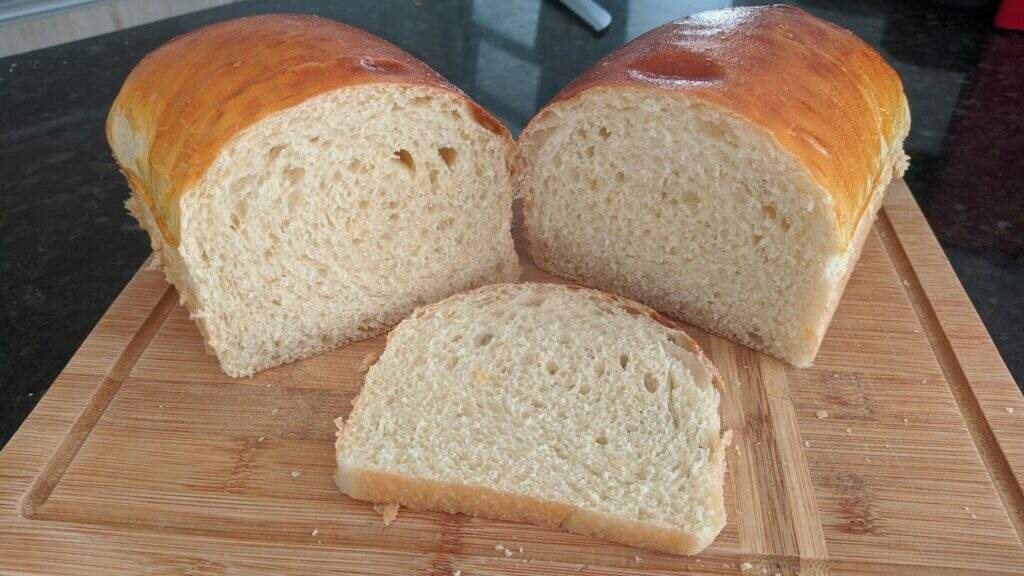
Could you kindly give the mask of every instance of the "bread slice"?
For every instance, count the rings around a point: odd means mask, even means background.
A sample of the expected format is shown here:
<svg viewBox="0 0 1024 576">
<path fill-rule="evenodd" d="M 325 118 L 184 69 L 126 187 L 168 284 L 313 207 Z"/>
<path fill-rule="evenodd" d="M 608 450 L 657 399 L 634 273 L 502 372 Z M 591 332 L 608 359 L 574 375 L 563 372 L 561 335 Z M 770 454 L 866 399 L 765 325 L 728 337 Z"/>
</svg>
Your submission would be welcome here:
<svg viewBox="0 0 1024 576">
<path fill-rule="evenodd" d="M 568 86 L 530 122 L 519 139 L 526 163 L 524 219 L 530 254 L 541 268 L 579 283 L 619 293 L 802 367 L 812 363 L 890 180 L 903 174 L 907 161 L 902 144 L 909 128 L 909 113 L 898 76 L 875 51 L 852 34 L 788 5 L 705 12 L 652 30 L 600 62 Z"/>
<path fill-rule="evenodd" d="M 226 374 L 240 377 L 350 341 L 382 333 L 418 306 L 482 284 L 517 279 L 519 271 L 510 233 L 517 151 L 507 131 L 487 113 L 424 64 L 389 43 L 357 29 L 316 17 L 271 15 L 222 22 L 177 38 L 146 57 L 129 76 L 109 115 L 107 137 L 133 191 L 127 206 L 148 232 L 167 272 Z"/>
<path fill-rule="evenodd" d="M 712 542 L 724 525 L 723 486 L 725 438 L 719 428 L 720 383 L 715 369 L 687 334 L 647 307 L 597 291 L 551 284 L 491 285 L 418 310 L 390 333 L 385 352 L 367 374 L 365 385 L 339 432 L 337 444 L 337 483 L 342 491 L 357 499 L 554 526 L 631 545 L 684 554 L 695 554 Z"/>
</svg>

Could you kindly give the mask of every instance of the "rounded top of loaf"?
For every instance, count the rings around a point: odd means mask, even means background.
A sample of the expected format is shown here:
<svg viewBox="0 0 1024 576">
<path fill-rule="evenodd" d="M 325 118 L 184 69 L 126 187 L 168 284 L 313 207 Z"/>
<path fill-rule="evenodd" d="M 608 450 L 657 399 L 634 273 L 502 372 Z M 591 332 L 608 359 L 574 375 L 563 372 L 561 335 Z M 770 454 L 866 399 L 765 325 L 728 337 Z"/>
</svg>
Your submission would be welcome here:
<svg viewBox="0 0 1024 576">
<path fill-rule="evenodd" d="M 902 160 L 902 142 L 909 129 L 909 111 L 899 76 L 874 49 L 850 32 L 791 6 L 775 5 L 766 7 L 734 8 L 699 13 L 655 28 L 599 61 L 556 95 L 545 111 L 593 89 L 641 89 L 660 90 L 692 97 L 736 115 L 768 132 L 785 152 L 796 158 L 830 197 L 839 232 L 848 243 L 895 154 Z"/>
<path fill-rule="evenodd" d="M 476 122 L 512 145 L 510 134 L 499 122 L 431 68 L 393 44 L 358 28 L 315 16 L 276 14 L 241 18 L 217 23 L 172 39 L 142 59 L 127 78 L 107 117 L 107 138 L 131 186 L 150 207 L 166 241 L 178 245 L 179 198 L 203 178 L 222 147 L 236 135 L 266 117 L 328 91 L 361 84 L 397 84 L 441 89 L 464 99 Z"/>
</svg>

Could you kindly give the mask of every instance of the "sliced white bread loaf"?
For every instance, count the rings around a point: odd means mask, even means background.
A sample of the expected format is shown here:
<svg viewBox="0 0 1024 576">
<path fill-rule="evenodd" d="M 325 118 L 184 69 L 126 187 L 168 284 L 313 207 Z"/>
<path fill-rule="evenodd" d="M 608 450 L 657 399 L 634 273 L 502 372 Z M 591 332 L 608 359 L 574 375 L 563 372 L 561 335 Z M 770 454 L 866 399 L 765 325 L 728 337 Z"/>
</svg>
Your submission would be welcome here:
<svg viewBox="0 0 1024 576">
<path fill-rule="evenodd" d="M 337 484 L 344 493 L 361 500 L 549 525 L 632 545 L 683 554 L 697 553 L 711 543 L 724 525 L 723 485 L 725 437 L 719 428 L 720 383 L 716 371 L 694 342 L 671 322 L 644 306 L 597 291 L 550 284 L 504 284 L 484 287 L 418 310 L 390 333 L 384 353 L 367 374 L 365 385 L 339 432 L 337 444 Z"/>
<path fill-rule="evenodd" d="M 873 49 L 850 33 L 788 5 L 706 12 L 656 28 L 604 59 L 564 89 L 524 130 L 519 141 L 527 164 L 524 217 L 530 253 L 540 268 L 578 282 L 629 296 L 668 313 L 803 367 L 811 364 L 891 178 L 901 176 L 908 161 L 901 146 L 909 128 L 909 113 L 898 76 Z"/>
<path fill-rule="evenodd" d="M 112 150 L 133 191 L 128 207 L 149 233 L 166 271 L 227 375 L 242 376 L 384 331 L 418 306 L 485 283 L 516 279 L 520 271 L 509 232 L 517 150 L 505 129 L 471 100 L 422 63 L 391 44 L 355 28 L 315 17 L 271 15 L 228 21 L 177 38 L 146 57 L 129 76 L 110 113 L 107 128 Z"/>
</svg>

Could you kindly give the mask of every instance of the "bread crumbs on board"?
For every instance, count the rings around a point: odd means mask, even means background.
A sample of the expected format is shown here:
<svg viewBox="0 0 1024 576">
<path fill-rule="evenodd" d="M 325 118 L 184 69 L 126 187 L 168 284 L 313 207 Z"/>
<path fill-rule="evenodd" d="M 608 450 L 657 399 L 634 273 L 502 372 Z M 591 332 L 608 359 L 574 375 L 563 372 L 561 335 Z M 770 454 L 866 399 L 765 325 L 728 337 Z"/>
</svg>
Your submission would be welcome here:
<svg viewBox="0 0 1024 576">
<path fill-rule="evenodd" d="M 379 504 L 374 504 L 373 509 L 381 515 L 385 526 L 389 526 L 396 518 L 398 513 L 399 507 L 399 503 L 386 503 L 382 504 L 378 503 Z"/>
<path fill-rule="evenodd" d="M 829 417 L 829 413 L 825 410 L 822 409 L 815 412 L 818 419 L 825 419 Z"/>
<path fill-rule="evenodd" d="M 366 354 L 360 363 L 357 369 L 360 373 L 364 373 L 368 371 L 377 361 L 381 354 L 380 352 L 371 352 Z"/>
</svg>

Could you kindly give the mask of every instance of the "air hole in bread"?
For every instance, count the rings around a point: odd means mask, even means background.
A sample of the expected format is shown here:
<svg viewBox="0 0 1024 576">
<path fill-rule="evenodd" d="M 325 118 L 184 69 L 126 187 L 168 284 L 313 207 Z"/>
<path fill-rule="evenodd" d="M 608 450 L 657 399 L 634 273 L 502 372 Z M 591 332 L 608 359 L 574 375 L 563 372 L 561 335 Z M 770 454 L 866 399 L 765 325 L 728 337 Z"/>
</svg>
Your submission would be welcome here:
<svg viewBox="0 0 1024 576">
<path fill-rule="evenodd" d="M 756 233 L 752 234 L 752 242 L 755 246 L 759 245 L 763 238 L 764 237 L 760 234 Z"/>
<path fill-rule="evenodd" d="M 676 376 L 673 372 L 669 371 L 669 382 L 671 390 L 675 390 L 679 389 L 680 385 Z"/>
<path fill-rule="evenodd" d="M 432 186 L 436 186 L 437 182 L 438 174 L 438 170 L 431 168 L 428 173 L 430 182 Z M 432 206 L 428 206 L 428 210 L 433 207 Z"/>
<path fill-rule="evenodd" d="M 763 215 L 768 218 L 774 220 L 777 216 L 777 210 L 773 205 L 769 204 L 762 206 L 761 210 Z"/>
<path fill-rule="evenodd" d="M 493 334 L 487 332 L 479 334 L 474 338 L 474 344 L 478 347 L 483 347 L 488 345 L 493 339 Z"/>
<path fill-rule="evenodd" d="M 558 363 L 554 360 L 548 360 L 545 367 L 549 375 L 554 375 L 558 373 L 559 367 Z"/>
<path fill-rule="evenodd" d="M 598 436 L 595 440 L 596 443 L 603 446 L 608 444 L 608 440 L 606 436 L 602 435 L 603 436 Z"/>
<path fill-rule="evenodd" d="M 619 359 L 619 364 L 624 371 L 627 367 L 630 359 L 628 354 L 622 354 Z"/>
<path fill-rule="evenodd" d="M 449 169 L 452 168 L 456 161 L 457 157 L 457 152 L 454 148 L 446 147 L 440 147 L 438 150 L 439 155 L 445 164 Z"/>
<path fill-rule="evenodd" d="M 599 137 L 603 140 L 607 140 L 610 135 L 610 134 L 609 130 L 605 127 L 601 127 L 598 132 Z"/>
<path fill-rule="evenodd" d="M 448 358 L 447 365 L 448 370 L 454 370 L 458 365 L 460 361 L 460 357 L 454 355 Z"/>
<path fill-rule="evenodd" d="M 272 162 L 278 158 L 286 146 L 282 144 L 270 148 L 267 153 L 267 159 Z"/>
<path fill-rule="evenodd" d="M 591 388 L 589 384 L 585 383 L 580 385 L 578 392 L 581 395 L 588 395 L 591 390 Z"/>
<path fill-rule="evenodd" d="M 531 404 L 534 408 L 539 409 L 543 409 L 547 407 L 547 405 L 543 402 L 537 399 L 531 399 Z"/>
<path fill-rule="evenodd" d="M 625 181 L 625 176 L 623 172 L 620 171 L 616 172 L 615 177 L 616 182 L 620 183 L 624 183 Z"/>
<path fill-rule="evenodd" d="M 231 220 L 230 228 L 233 230 L 238 230 L 240 226 L 240 219 L 238 215 L 233 212 L 230 216 L 230 222 Z"/>
<path fill-rule="evenodd" d="M 418 107 L 428 106 L 432 103 L 433 99 L 431 96 L 418 96 L 412 99 L 412 105 Z"/>
<path fill-rule="evenodd" d="M 362 165 L 359 159 L 352 159 L 345 168 L 351 173 L 356 173 L 361 171 Z M 340 174 L 336 173 L 339 177 L 340 177 Z"/>
<path fill-rule="evenodd" d="M 791 224 L 788 218 L 783 217 L 780 222 L 780 226 L 783 231 L 786 232 L 791 228 Z"/>
<path fill-rule="evenodd" d="M 369 207 L 369 201 L 366 199 L 360 199 L 357 203 L 357 205 L 358 209 L 364 211 L 368 209 Z"/>
<path fill-rule="evenodd" d="M 316 136 L 309 138 L 308 142 L 314 144 L 319 142 L 322 139 L 318 136 Z"/>
<path fill-rule="evenodd" d="M 538 307 L 543 304 L 545 300 L 542 296 L 536 295 L 530 295 L 520 301 L 520 305 L 524 307 Z"/>
<path fill-rule="evenodd" d="M 558 339 L 559 344 L 563 346 L 565 346 L 571 343 L 571 337 L 567 334 L 561 334 Z"/>
<path fill-rule="evenodd" d="M 585 129 L 581 127 L 576 130 L 576 134 L 578 138 L 582 139 L 586 139 L 588 135 L 588 133 Z"/>
<path fill-rule="evenodd" d="M 248 213 L 249 204 L 248 201 L 248 197 L 243 196 L 243 197 L 238 198 L 234 204 L 233 213 L 240 219 L 244 219 Z"/>
<path fill-rule="evenodd" d="M 230 191 L 231 195 L 239 195 L 245 190 L 251 188 L 256 179 L 252 174 L 247 176 L 244 176 L 233 181 L 230 187 Z"/>
<path fill-rule="evenodd" d="M 599 362 L 594 366 L 595 377 L 600 378 L 606 373 L 606 367 L 603 362 Z"/>
<path fill-rule="evenodd" d="M 415 162 L 410 152 L 404 149 L 400 149 L 393 153 L 395 159 L 405 166 L 411 173 L 415 174 L 416 170 Z"/>
<path fill-rule="evenodd" d="M 454 219 L 449 217 L 445 219 L 438 223 L 437 227 L 438 231 L 442 232 L 447 230 L 452 227 L 454 223 Z"/>
<path fill-rule="evenodd" d="M 289 185 L 294 186 L 302 182 L 305 176 L 305 169 L 301 167 L 288 167 L 283 172 L 286 181 Z"/>
<path fill-rule="evenodd" d="M 692 207 L 697 205 L 700 203 L 700 199 L 697 195 L 692 192 L 688 191 L 684 191 L 680 197 L 681 202 L 686 205 Z"/>
<path fill-rule="evenodd" d="M 650 393 L 654 393 L 658 390 L 659 384 L 658 380 L 653 374 L 647 373 L 644 377 L 644 386 L 646 390 Z"/>
</svg>

